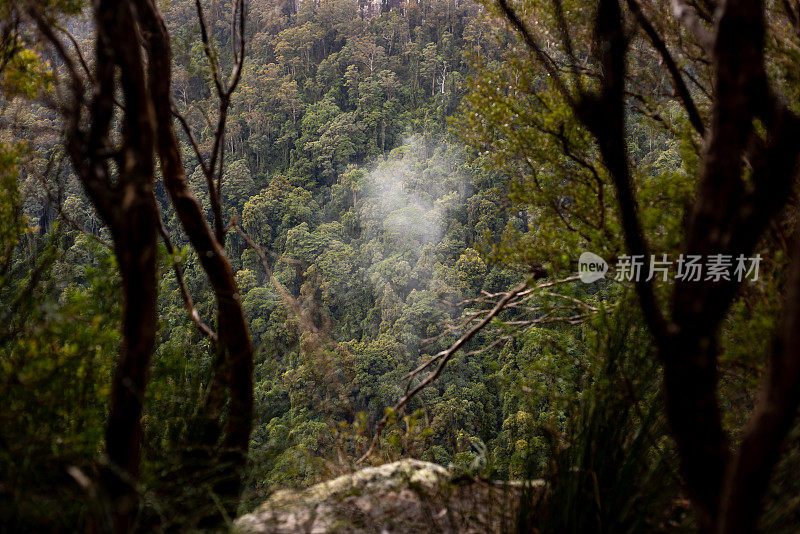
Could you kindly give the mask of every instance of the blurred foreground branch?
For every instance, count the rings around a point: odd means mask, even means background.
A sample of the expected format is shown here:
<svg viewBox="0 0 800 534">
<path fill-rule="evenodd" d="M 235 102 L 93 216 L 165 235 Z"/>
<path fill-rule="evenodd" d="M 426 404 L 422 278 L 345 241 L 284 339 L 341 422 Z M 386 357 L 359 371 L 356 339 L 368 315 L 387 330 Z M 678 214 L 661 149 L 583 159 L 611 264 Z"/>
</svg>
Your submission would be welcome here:
<svg viewBox="0 0 800 534">
<path fill-rule="evenodd" d="M 377 425 L 370 447 L 355 463 L 360 465 L 376 450 L 381 435 L 391 415 L 404 408 L 411 399 L 437 379 L 450 359 L 455 355 L 457 351 L 488 325 L 503 310 L 518 307 L 533 297 L 539 290 L 578 280 L 578 275 L 566 278 L 540 283 L 528 289 L 528 281 L 523 282 L 507 292 L 495 293 L 486 293 L 481 297 L 468 302 L 495 304 L 491 309 L 468 314 L 466 319 L 460 326 L 447 332 L 460 329 L 478 320 L 475 324 L 446 349 L 438 353 L 404 377 L 407 381 L 404 396 L 392 407 L 388 409 Z M 555 317 L 544 314 L 540 317 L 515 323 L 525 325 L 529 327 L 540 323 L 559 321 L 566 322 L 579 321 L 579 317 L 584 317 L 589 315 L 574 315 L 570 317 Z M 414 377 L 438 361 L 438 365 L 418 385 L 410 389 Z M 504 339 L 500 338 L 490 346 L 494 346 Z M 586 305 L 590 310 L 597 311 L 594 307 Z"/>
</svg>

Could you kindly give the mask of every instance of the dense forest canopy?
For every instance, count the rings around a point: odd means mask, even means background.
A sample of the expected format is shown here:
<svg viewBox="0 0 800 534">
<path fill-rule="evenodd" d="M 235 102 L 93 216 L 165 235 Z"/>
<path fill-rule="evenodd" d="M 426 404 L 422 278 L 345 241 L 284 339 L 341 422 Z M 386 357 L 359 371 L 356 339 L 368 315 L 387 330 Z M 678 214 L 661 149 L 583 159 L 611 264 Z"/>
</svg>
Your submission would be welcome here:
<svg viewBox="0 0 800 534">
<path fill-rule="evenodd" d="M 520 497 L 517 530 L 536 532 L 796 532 L 800 438 L 794 419 L 800 399 L 800 262 L 797 258 L 798 60 L 800 5 L 792 1 L 712 0 L 485 1 L 444 0 L 10 1 L 0 10 L 0 531 L 220 531 L 281 488 L 306 486 L 364 466 L 410 457 L 441 464 L 457 477 L 497 481 L 544 478 L 547 491 Z M 609 269 L 604 279 L 584 284 L 579 260 L 586 251 Z M 690 257 L 707 271 L 687 277 Z"/>
</svg>

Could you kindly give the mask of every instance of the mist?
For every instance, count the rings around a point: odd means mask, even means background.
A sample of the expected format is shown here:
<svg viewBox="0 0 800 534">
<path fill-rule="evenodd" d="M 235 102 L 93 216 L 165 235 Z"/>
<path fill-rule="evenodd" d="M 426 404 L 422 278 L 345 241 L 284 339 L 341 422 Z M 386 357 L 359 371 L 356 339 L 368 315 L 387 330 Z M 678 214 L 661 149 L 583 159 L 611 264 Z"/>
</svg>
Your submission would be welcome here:
<svg viewBox="0 0 800 534">
<path fill-rule="evenodd" d="M 386 160 L 379 163 L 367 174 L 363 190 L 364 196 L 361 209 L 362 222 L 373 226 L 377 223 L 378 228 L 406 247 L 418 249 L 427 244 L 439 244 L 446 231 L 445 212 L 459 203 L 459 191 L 462 187 L 462 178 L 457 171 L 461 156 L 453 145 L 442 143 L 434 145 L 426 144 L 421 135 L 414 135 L 407 138 L 403 144 L 388 155 Z"/>
</svg>

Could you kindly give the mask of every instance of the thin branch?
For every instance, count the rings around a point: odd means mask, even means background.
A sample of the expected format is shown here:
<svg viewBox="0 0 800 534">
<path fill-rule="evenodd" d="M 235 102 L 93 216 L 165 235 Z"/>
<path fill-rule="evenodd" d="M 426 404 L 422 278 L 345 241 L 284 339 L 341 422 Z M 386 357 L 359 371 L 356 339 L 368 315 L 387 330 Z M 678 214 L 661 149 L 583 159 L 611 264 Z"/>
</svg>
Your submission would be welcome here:
<svg viewBox="0 0 800 534">
<path fill-rule="evenodd" d="M 800 36 L 800 4 L 795 0 L 793 7 L 791 0 L 782 0 L 781 4 L 785 13 L 791 24 L 795 32 L 796 36 Z"/>
<path fill-rule="evenodd" d="M 67 52 L 66 49 L 60 39 L 58 39 L 52 30 L 53 26 L 49 25 L 43 14 L 34 6 L 31 6 L 28 13 L 36 24 L 37 28 L 54 48 L 58 54 L 59 58 L 65 63 L 72 82 L 75 87 L 81 87 L 83 81 L 79 75 L 72 58 Z"/>
<path fill-rule="evenodd" d="M 220 244 L 224 245 L 227 227 L 222 224 L 221 193 L 224 173 L 225 133 L 227 122 L 227 117 L 231 96 L 235 90 L 241 78 L 245 56 L 245 21 L 246 21 L 244 0 L 237 0 L 234 9 L 234 19 L 233 24 L 236 29 L 233 33 L 233 40 L 238 40 L 239 48 L 234 53 L 234 64 L 228 84 L 223 84 L 216 55 L 211 45 L 206 19 L 200 0 L 195 0 L 204 51 L 210 66 L 219 103 L 218 114 L 210 160 L 207 165 L 203 163 L 202 167 L 208 189 L 214 222 L 215 237 Z M 189 130 L 183 124 L 184 130 Z"/>
<path fill-rule="evenodd" d="M 534 54 L 544 67 L 553 82 L 566 101 L 573 105 L 574 103 L 572 96 L 558 72 L 558 67 L 550 56 L 546 54 L 533 35 L 528 27 L 519 17 L 514 9 L 509 5 L 507 0 L 496 0 L 506 17 L 522 36 L 527 46 Z"/>
<path fill-rule="evenodd" d="M 229 97 L 235 90 L 241 77 L 245 54 L 245 37 L 246 7 L 243 0 L 237 0 L 235 8 L 234 19 L 234 23 L 238 12 L 238 32 L 232 32 L 234 37 L 238 36 L 239 50 L 238 48 L 238 55 L 234 47 L 234 65 L 230 79 L 226 89 L 226 93 Z"/>
<path fill-rule="evenodd" d="M 502 297 L 482 319 L 449 347 L 437 354 L 408 374 L 404 378 L 408 380 L 404 396 L 389 410 L 377 424 L 375 434 L 368 450 L 357 460 L 356 464 L 360 464 L 370 456 L 377 446 L 379 439 L 391 413 L 395 413 L 402 409 L 412 398 L 438 378 L 445 366 L 461 347 L 487 326 L 501 311 L 508 308 L 515 298 L 529 294 L 540 289 L 578 280 L 579 276 L 572 276 L 567 278 L 541 283 L 532 288 L 527 289 L 528 281 L 521 283 L 508 292 L 493 294 Z M 430 373 L 415 387 L 409 391 L 410 385 L 413 378 L 437 361 L 439 362 L 436 368 Z M 572 316 L 566 320 L 574 320 L 579 316 Z M 547 322 L 544 318 L 541 322 Z"/>
<path fill-rule="evenodd" d="M 174 273 L 181 292 L 184 303 L 190 317 L 202 334 L 216 344 L 218 341 L 218 336 L 202 319 L 194 303 L 190 292 L 185 282 L 182 270 L 178 262 L 172 261 Z M 175 250 L 165 226 L 162 218 L 159 213 L 159 222 L 158 229 L 169 255 L 174 256 Z"/>
<path fill-rule="evenodd" d="M 185 118 L 177 109 L 173 104 L 172 109 L 172 115 L 177 118 L 189 140 L 189 141 L 201 167 L 203 174 L 207 175 L 209 171 L 206 162 L 192 133 L 191 128 Z"/>
<path fill-rule="evenodd" d="M 113 104 L 114 85 L 113 70 L 106 69 L 100 72 L 90 109 L 92 120 L 89 134 L 85 135 L 80 128 L 81 109 L 85 93 L 85 82 L 79 74 L 72 57 L 67 51 L 63 43 L 55 34 L 52 27 L 41 12 L 33 4 L 28 11 L 39 31 L 50 44 L 66 67 L 72 91 L 72 102 L 63 106 L 62 114 L 66 119 L 66 145 L 71 157 L 75 171 L 84 185 L 88 196 L 95 205 L 101 217 L 107 222 L 112 213 L 116 198 L 113 188 L 108 180 L 110 172 L 107 162 L 99 152 L 108 149 L 108 134 Z M 86 160 L 92 160 L 91 164 Z"/>
<path fill-rule="evenodd" d="M 69 31 L 62 27 L 54 24 L 54 27 L 65 35 L 71 43 L 81 65 L 87 76 L 90 81 L 93 80 L 93 76 L 87 62 L 84 57 L 77 41 L 74 37 Z"/>
<path fill-rule="evenodd" d="M 499 312 L 503 310 L 508 302 L 527 287 L 527 281 L 520 284 L 507 293 L 505 297 L 497 304 L 488 315 L 460 338 L 446 350 L 441 353 L 440 362 L 436 369 L 432 372 L 418 385 L 412 390 L 404 395 L 392 408 L 392 412 L 396 412 L 404 407 L 414 396 L 431 383 L 438 377 L 446 364 L 459 349 L 487 325 Z M 388 411 L 379 422 L 371 445 L 362 457 L 357 460 L 355 464 L 360 464 L 371 455 L 388 420 Z"/>
<path fill-rule="evenodd" d="M 197 12 L 198 20 L 201 32 L 201 38 L 204 52 L 208 60 L 212 73 L 214 83 L 219 94 L 223 93 L 223 88 L 219 73 L 216 55 L 211 47 L 205 14 L 200 0 L 196 0 L 195 4 Z"/>
<path fill-rule="evenodd" d="M 695 38 L 707 54 L 711 55 L 714 45 L 714 36 L 702 23 L 699 19 L 696 12 L 689 6 L 684 3 L 680 0 L 670 0 L 672 11 L 676 19 L 684 25 Z"/>
<path fill-rule="evenodd" d="M 695 130 L 702 136 L 704 135 L 705 127 L 699 112 L 675 62 L 664 41 L 659 35 L 646 16 L 639 5 L 636 0 L 626 0 L 629 8 L 648 37 L 651 43 L 660 55 L 671 76 L 675 89 L 678 94 L 689 117 L 691 123 Z"/>
<path fill-rule="evenodd" d="M 580 69 L 577 63 L 577 57 L 574 50 L 566 19 L 563 8 L 563 4 L 561 0 L 552 0 L 557 26 L 566 51 L 567 59 L 569 63 L 569 69 L 572 75 L 573 82 L 579 94 L 583 92 L 583 87 L 580 75 L 579 76 Z"/>
</svg>

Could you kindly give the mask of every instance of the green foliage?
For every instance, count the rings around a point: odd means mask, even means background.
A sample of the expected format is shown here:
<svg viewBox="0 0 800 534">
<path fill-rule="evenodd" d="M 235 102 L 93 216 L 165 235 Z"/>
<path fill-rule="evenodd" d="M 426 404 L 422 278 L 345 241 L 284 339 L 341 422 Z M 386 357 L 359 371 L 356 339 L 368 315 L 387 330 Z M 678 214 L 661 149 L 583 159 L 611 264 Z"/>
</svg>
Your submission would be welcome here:
<svg viewBox="0 0 800 534">
<path fill-rule="evenodd" d="M 3 303 L 0 331 L 0 397 L 4 399 L 0 422 L 0 479 L 4 484 L 0 496 L 0 523 L 12 530 L 47 530 L 76 528 L 75 521 L 85 522 L 95 503 L 68 473 L 68 469 L 79 469 L 87 476 L 94 476 L 96 467 L 93 461 L 102 445 L 111 374 L 120 337 L 117 328 L 119 320 L 118 285 L 113 259 L 92 242 L 76 243 L 76 247 L 89 247 L 96 263 L 82 270 L 82 284 L 58 288 L 63 279 L 58 273 L 58 266 L 64 260 L 61 233 L 56 230 L 47 238 L 27 238 L 26 249 L 34 254 L 28 257 L 15 256 L 11 276 L 0 284 L 0 299 Z M 19 279 L 15 274 L 28 271 L 29 276 Z"/>
<path fill-rule="evenodd" d="M 0 264 L 5 265 L 11 261 L 11 255 L 25 227 L 25 221 L 20 212 L 21 202 L 17 178 L 18 168 L 18 162 L 22 146 L 10 147 L 0 142 L 0 197 L 3 201 L 0 201 Z"/>
<path fill-rule="evenodd" d="M 591 137 L 511 34 L 487 20 L 487 10 L 468 2 L 422 1 L 378 13 L 375 4 L 327 0 L 298 3 L 249 1 L 248 56 L 229 111 L 221 192 L 225 222 L 235 217 L 266 256 L 271 278 L 256 253 L 232 230 L 225 241 L 255 345 L 255 413 L 242 510 L 248 510 L 280 487 L 309 484 L 352 467 L 373 440 L 374 422 L 387 413 L 389 420 L 372 462 L 411 456 L 449 466 L 458 474 L 502 479 L 547 478 L 550 488 L 538 499 L 522 500 L 521 525 L 543 532 L 637 532 L 684 525 L 673 459 L 658 394 L 659 370 L 627 287 L 611 283 L 559 285 L 500 315 L 453 358 L 435 382 L 398 413 L 389 408 L 403 395 L 407 374 L 450 345 L 465 331 L 459 324 L 486 311 L 481 295 L 508 291 L 541 264 L 550 276 L 574 274 L 577 257 L 586 249 L 611 259 L 625 250 L 612 185 Z M 0 523 L 22 531 L 82 528 L 94 502 L 65 470 L 74 465 L 93 480 L 102 457 L 102 436 L 111 370 L 118 354 L 119 294 L 113 255 L 99 243 L 109 236 L 69 170 L 59 167 L 58 139 L 15 138 L 3 126 L 0 161 L 0 398 L 8 400 L 0 417 Z M 159 284 L 159 331 L 145 403 L 141 528 L 191 529 L 192 511 L 180 509 L 188 493 L 207 491 L 213 480 L 189 488 L 187 473 L 205 452 L 184 450 L 211 381 L 215 349 L 190 320 L 173 267 L 178 265 L 202 319 L 216 329 L 214 296 L 160 184 L 154 191 L 177 254 L 162 257 Z M 632 114 L 628 125 L 639 211 L 654 253 L 674 254 L 682 240 L 682 208 L 692 196 L 698 163 L 697 141 L 678 107 L 662 106 L 658 117 L 675 127 L 668 131 L 653 120 Z M 779 302 L 783 256 L 776 252 L 764 268 L 765 280 L 746 289 L 723 326 L 720 392 L 728 412 L 726 425 L 736 433 L 753 396 L 740 393 L 758 379 Z M 213 145 L 214 93 L 190 1 L 178 0 L 163 6 L 174 43 L 174 98 L 204 152 Z M 53 87 L 40 49 L 25 41 L 0 71 L 1 115 L 13 97 L 33 99 Z M 230 2 L 206 11 L 223 73 L 233 63 Z M 182 138 L 189 184 L 211 220 L 207 181 L 187 139 Z M 589 321 L 544 321 L 575 300 L 603 312 Z M 573 0 L 563 4 L 576 35 L 588 42 L 587 5 Z M 770 526 L 792 524 L 792 498 L 774 494 Z M 30 129 L 51 127 L 49 111 L 34 106 L 19 118 Z M 553 3 L 532 1 L 542 25 L 554 25 Z M 76 14 L 79 3 L 58 2 L 52 8 Z M 789 80 L 797 76 L 787 64 L 773 67 Z M 658 298 L 668 298 L 670 285 L 658 283 Z"/>
<path fill-rule="evenodd" d="M 679 529 L 686 512 L 675 498 L 679 487 L 675 455 L 669 438 L 659 389 L 660 374 L 648 333 L 633 308 L 633 299 L 628 295 L 618 309 L 601 314 L 588 329 L 579 352 L 583 359 L 576 374 L 565 378 L 571 383 L 575 393 L 555 400 L 560 407 L 558 415 L 544 428 L 551 452 L 551 465 L 544 469 L 537 467 L 540 458 L 532 457 L 528 464 L 534 475 L 541 472 L 550 483 L 521 521 L 541 532 L 650 532 Z"/>
<path fill-rule="evenodd" d="M 34 98 L 41 91 L 47 88 L 53 77 L 47 70 L 41 57 L 35 50 L 23 49 L 16 52 L 5 64 L 0 77 L 0 90 L 8 97 L 19 96 L 27 98 Z"/>
</svg>

